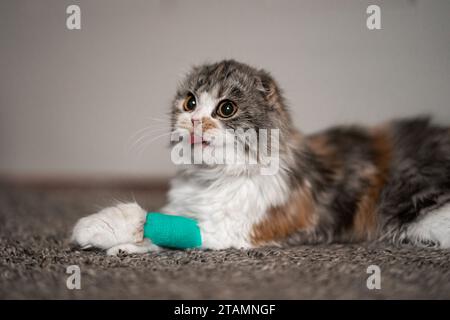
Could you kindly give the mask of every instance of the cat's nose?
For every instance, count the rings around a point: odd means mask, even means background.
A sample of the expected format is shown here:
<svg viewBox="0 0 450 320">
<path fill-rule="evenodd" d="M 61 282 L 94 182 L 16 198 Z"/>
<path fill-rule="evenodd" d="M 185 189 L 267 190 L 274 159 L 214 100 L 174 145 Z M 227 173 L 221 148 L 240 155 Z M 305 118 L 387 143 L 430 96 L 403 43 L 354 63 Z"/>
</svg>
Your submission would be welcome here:
<svg viewBox="0 0 450 320">
<path fill-rule="evenodd" d="M 192 118 L 191 119 L 192 124 L 194 127 L 200 123 L 201 123 L 201 120 L 200 119 Z"/>
</svg>

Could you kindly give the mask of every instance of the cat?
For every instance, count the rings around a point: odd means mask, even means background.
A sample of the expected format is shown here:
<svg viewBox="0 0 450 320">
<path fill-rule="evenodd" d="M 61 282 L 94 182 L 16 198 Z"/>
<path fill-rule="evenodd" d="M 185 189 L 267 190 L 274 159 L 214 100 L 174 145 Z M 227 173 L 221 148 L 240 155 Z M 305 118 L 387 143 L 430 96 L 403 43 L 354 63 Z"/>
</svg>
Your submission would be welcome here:
<svg viewBox="0 0 450 320">
<path fill-rule="evenodd" d="M 391 243 L 446 248 L 450 248 L 450 129 L 432 124 L 427 117 L 395 120 L 380 126 L 369 128 L 354 126 L 335 127 L 312 135 L 305 135 L 295 129 L 280 87 L 268 72 L 233 60 L 224 61 L 194 67 L 179 86 L 171 108 L 171 127 L 173 131 L 186 130 L 193 136 L 196 123 L 203 124 L 200 140 L 203 150 L 222 148 L 211 137 L 224 136 L 227 129 L 247 129 L 276 128 L 279 133 L 279 169 L 273 174 L 262 175 L 257 169 L 260 164 L 198 164 L 183 166 L 172 181 L 167 204 L 158 211 L 168 214 L 181 215 L 197 219 L 201 232 L 203 249 L 243 248 L 339 242 L 386 241 Z M 161 249 L 142 236 L 147 211 L 135 203 L 127 203 L 108 208 L 79 220 L 73 229 L 72 242 L 83 248 L 95 247 L 106 250 L 107 254 L 114 255 L 121 251 L 128 253 L 144 253 Z M 245 153 L 251 153 L 251 147 L 246 146 Z"/>
</svg>

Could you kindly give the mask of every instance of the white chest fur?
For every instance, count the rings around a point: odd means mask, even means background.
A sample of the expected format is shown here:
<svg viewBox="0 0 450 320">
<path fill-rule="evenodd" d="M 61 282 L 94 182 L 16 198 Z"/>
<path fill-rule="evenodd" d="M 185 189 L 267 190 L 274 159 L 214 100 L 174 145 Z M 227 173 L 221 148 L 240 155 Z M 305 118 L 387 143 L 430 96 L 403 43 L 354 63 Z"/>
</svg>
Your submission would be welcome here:
<svg viewBox="0 0 450 320">
<path fill-rule="evenodd" d="M 207 180 L 200 180 L 185 178 L 176 178 L 172 183 L 172 187 L 168 194 L 169 204 L 160 210 L 165 213 L 188 216 L 194 218 L 198 221 L 202 235 L 202 244 L 203 248 L 218 249 L 231 247 L 240 248 L 247 248 L 252 247 L 251 240 L 251 234 L 252 226 L 263 218 L 268 208 L 283 203 L 286 199 L 289 191 L 286 182 L 281 173 L 271 176 L 222 176 L 208 183 Z"/>
</svg>

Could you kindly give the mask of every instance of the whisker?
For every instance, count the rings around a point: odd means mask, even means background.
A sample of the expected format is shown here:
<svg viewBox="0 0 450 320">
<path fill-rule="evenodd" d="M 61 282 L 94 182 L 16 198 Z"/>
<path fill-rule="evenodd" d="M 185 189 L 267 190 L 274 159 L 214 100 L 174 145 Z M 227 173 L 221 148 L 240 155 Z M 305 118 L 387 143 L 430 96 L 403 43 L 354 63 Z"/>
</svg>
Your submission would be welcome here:
<svg viewBox="0 0 450 320">
<path fill-rule="evenodd" d="M 147 120 L 151 120 L 157 122 L 163 122 L 168 124 L 168 123 L 170 119 L 168 115 L 167 118 L 164 119 L 160 118 L 150 117 L 146 117 Z"/>
<path fill-rule="evenodd" d="M 148 145 L 157 140 L 164 137 L 169 135 L 172 134 L 172 130 L 171 132 L 164 133 L 155 137 L 148 141 L 144 141 L 140 146 L 140 151 L 139 149 L 138 154 L 142 154 L 145 150 Z"/>
<path fill-rule="evenodd" d="M 146 134 L 153 132 L 155 132 L 163 130 L 168 130 L 171 128 L 167 127 L 148 127 L 144 129 L 142 129 L 140 130 L 131 136 L 130 135 L 130 140 L 132 140 Z"/>
<path fill-rule="evenodd" d="M 143 128 L 137 131 L 131 135 L 128 139 L 128 144 L 132 144 L 133 145 L 138 141 L 142 139 L 143 136 L 160 131 L 166 130 L 170 130 L 170 127 L 168 126 L 157 125 L 157 126 L 150 125 Z M 136 140 L 138 140 L 137 141 L 133 141 Z"/>
<path fill-rule="evenodd" d="M 133 133 L 131 137 L 134 137 L 148 130 L 152 129 L 169 128 L 168 124 L 167 126 L 157 125 L 158 126 L 150 125 L 145 127 L 141 129 L 140 129 L 134 133 Z"/>
<path fill-rule="evenodd" d="M 157 129 L 147 132 L 144 133 L 133 142 L 130 148 L 132 149 L 136 147 L 140 144 L 140 142 L 150 137 L 154 134 L 163 131 L 169 131 L 168 128 L 160 128 L 162 129 Z M 167 133 L 165 132 L 162 134 Z"/>
</svg>

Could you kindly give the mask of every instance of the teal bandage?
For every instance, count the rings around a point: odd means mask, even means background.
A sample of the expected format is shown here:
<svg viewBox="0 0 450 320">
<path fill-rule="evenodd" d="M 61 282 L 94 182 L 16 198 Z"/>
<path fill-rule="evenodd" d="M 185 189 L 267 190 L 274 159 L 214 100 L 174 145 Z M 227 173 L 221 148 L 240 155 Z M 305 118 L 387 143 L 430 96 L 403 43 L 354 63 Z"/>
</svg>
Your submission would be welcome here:
<svg viewBox="0 0 450 320">
<path fill-rule="evenodd" d="M 180 249 L 184 249 L 200 247 L 202 242 L 200 230 L 197 224 L 196 220 L 180 216 L 169 215 L 155 212 L 147 213 L 146 220 L 144 227 L 144 237 L 150 239 L 155 244 L 162 247 Z"/>
</svg>

